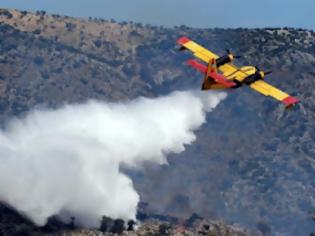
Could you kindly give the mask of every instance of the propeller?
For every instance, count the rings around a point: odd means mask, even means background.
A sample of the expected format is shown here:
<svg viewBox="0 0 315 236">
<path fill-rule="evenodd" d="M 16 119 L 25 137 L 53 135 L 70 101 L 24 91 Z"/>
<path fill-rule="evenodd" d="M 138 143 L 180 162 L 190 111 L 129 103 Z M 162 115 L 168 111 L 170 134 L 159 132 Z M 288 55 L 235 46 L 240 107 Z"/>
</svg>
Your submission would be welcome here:
<svg viewBox="0 0 315 236">
<path fill-rule="evenodd" d="M 263 72 L 264 75 L 267 75 L 272 73 L 272 71 L 267 71 L 265 72 L 261 70 L 258 66 L 255 66 L 256 71 L 255 74 L 260 74 L 260 72 Z"/>
<path fill-rule="evenodd" d="M 233 54 L 230 49 L 226 49 L 226 51 L 228 55 L 231 54 L 232 54 L 235 59 L 241 58 L 243 56 L 235 55 Z"/>
<path fill-rule="evenodd" d="M 258 74 L 260 70 L 261 71 L 259 67 L 257 66 L 255 66 L 256 72 L 257 73 L 258 71 Z"/>
</svg>

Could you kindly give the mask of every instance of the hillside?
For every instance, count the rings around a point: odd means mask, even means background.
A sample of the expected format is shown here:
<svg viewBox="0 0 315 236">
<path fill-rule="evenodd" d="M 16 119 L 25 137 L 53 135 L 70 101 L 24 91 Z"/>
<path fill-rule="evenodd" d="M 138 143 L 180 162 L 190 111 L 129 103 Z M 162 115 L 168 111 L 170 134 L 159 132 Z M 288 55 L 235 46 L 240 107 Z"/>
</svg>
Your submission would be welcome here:
<svg viewBox="0 0 315 236">
<path fill-rule="evenodd" d="M 144 202 L 148 202 L 150 211 L 161 214 L 165 214 L 188 218 L 193 212 L 210 219 L 220 219 L 254 229 L 260 229 L 259 225 L 266 225 L 274 235 L 276 232 L 292 235 L 309 234 L 315 227 L 310 215 L 315 211 L 315 185 L 314 178 L 315 168 L 314 125 L 315 47 L 315 33 L 307 30 L 287 28 L 271 29 L 196 29 L 183 26 L 172 29 L 128 22 L 119 23 L 98 19 L 85 20 L 55 15 L 48 15 L 43 12 L 32 13 L 1 9 L 0 14 L 0 92 L 1 124 L 13 116 L 20 116 L 36 106 L 57 107 L 64 103 L 77 103 L 92 98 L 114 101 L 120 101 L 142 96 L 156 96 L 175 90 L 194 89 L 200 87 L 200 74 L 185 66 L 185 60 L 191 57 L 188 53 L 177 52 L 175 42 L 178 37 L 186 35 L 222 55 L 227 47 L 237 54 L 243 56 L 237 63 L 242 64 L 254 64 L 273 73 L 267 80 L 291 94 L 300 98 L 302 103 L 290 111 L 284 111 L 281 105 L 246 88 L 234 91 L 208 117 L 208 121 L 198 133 L 198 140 L 182 154 L 169 157 L 169 166 L 150 166 L 141 172 L 127 171 L 133 178 Z"/>
<path fill-rule="evenodd" d="M 68 224 L 62 223 L 56 218 L 52 217 L 44 227 L 37 227 L 29 221 L 22 217 L 13 210 L 3 205 L 0 205 L 0 234 L 3 235 L 25 236 L 32 235 L 41 235 L 84 236 L 88 235 L 93 236 L 111 236 L 115 235 L 128 236 L 164 236 L 168 235 L 185 236 L 203 235 L 208 236 L 218 235 L 233 236 L 262 235 L 255 231 L 251 231 L 244 229 L 237 225 L 227 225 L 223 222 L 217 221 L 209 221 L 195 214 L 185 220 L 181 219 L 180 221 L 173 217 L 152 214 L 148 215 L 143 209 L 140 209 L 139 214 L 141 214 L 141 224 L 136 227 L 130 227 L 130 223 L 125 228 L 120 219 L 113 220 L 107 217 L 103 217 L 100 229 L 85 229 L 77 225 L 74 217 Z M 263 223 L 259 226 L 264 230 L 268 229 Z"/>
</svg>

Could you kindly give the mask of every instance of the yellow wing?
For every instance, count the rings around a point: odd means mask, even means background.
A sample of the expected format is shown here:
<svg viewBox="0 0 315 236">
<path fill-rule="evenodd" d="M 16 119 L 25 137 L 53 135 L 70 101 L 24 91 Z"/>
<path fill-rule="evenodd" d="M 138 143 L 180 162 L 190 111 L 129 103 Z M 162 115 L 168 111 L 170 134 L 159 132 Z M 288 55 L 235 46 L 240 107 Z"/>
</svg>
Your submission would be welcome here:
<svg viewBox="0 0 315 236">
<path fill-rule="evenodd" d="M 182 46 L 182 47 L 187 49 L 194 53 L 194 57 L 195 56 L 208 64 L 210 60 L 214 58 L 215 59 L 219 58 L 219 56 L 203 47 L 186 37 L 179 38 L 177 42 Z"/>
<path fill-rule="evenodd" d="M 266 96 L 270 96 L 274 98 L 279 101 L 280 101 L 286 105 L 286 108 L 288 108 L 299 102 L 299 101 L 297 98 L 293 97 L 286 93 L 274 87 L 262 80 L 259 80 L 249 85 L 251 88 L 262 94 Z"/>
<path fill-rule="evenodd" d="M 194 56 L 207 63 L 207 64 L 213 59 L 217 59 L 220 57 L 219 56 L 203 47 L 195 42 L 186 37 L 181 37 L 183 38 L 178 39 L 177 43 L 179 43 L 182 47 L 191 51 L 194 55 Z M 218 68 L 228 79 L 235 79 L 241 81 L 246 77 L 249 75 L 239 70 L 241 69 L 230 63 L 226 63 L 228 64 L 223 65 Z M 234 75 L 230 77 L 229 75 Z"/>
<path fill-rule="evenodd" d="M 288 108 L 299 102 L 299 100 L 282 91 L 271 85 L 267 83 L 263 80 L 259 80 L 255 82 L 250 84 L 249 83 L 249 87 L 266 96 L 270 96 L 283 103 L 284 103 L 287 108 Z M 241 82 L 248 76 L 253 74 L 256 72 L 256 68 L 252 66 L 245 66 L 241 68 L 239 68 L 230 74 L 229 71 L 231 71 L 230 67 L 234 65 L 230 64 L 226 64 L 221 67 L 225 67 L 227 68 L 224 73 L 225 76 L 231 80 L 232 79 L 237 80 Z"/>
</svg>

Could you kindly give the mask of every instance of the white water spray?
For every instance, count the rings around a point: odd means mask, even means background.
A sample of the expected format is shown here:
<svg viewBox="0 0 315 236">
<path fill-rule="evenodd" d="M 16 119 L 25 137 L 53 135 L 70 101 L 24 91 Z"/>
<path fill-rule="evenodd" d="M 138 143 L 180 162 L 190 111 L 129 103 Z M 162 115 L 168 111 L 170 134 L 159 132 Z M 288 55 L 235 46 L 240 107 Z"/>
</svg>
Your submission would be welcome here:
<svg viewBox="0 0 315 236">
<path fill-rule="evenodd" d="M 178 153 L 184 151 L 184 145 L 191 144 L 196 138 L 193 132 L 205 122 L 205 113 L 212 110 L 226 95 L 222 93 L 205 93 L 189 92 L 175 92 L 167 96 L 152 99 L 141 98 L 125 103 L 109 103 L 93 101 L 78 105 L 68 105 L 56 110 L 36 110 L 29 113 L 25 118 L 12 120 L 0 134 L 0 199 L 9 204 L 28 217 L 38 225 L 44 225 L 50 216 L 58 215 L 67 222 L 66 216 L 72 215 L 85 227 L 99 227 L 101 216 L 105 215 L 113 218 L 134 219 L 136 214 L 139 197 L 129 177 L 120 172 L 119 168 L 121 164 L 137 167 L 144 161 L 151 161 L 162 164 L 166 162 L 165 156 L 169 153 Z"/>
</svg>

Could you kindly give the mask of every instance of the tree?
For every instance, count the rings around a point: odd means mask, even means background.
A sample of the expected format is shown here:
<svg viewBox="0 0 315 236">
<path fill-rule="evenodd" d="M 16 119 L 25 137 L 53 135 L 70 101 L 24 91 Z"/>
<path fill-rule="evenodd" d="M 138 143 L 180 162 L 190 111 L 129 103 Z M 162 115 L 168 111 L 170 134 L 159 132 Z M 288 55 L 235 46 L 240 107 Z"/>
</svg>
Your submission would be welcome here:
<svg viewBox="0 0 315 236">
<path fill-rule="evenodd" d="M 124 222 L 122 219 L 116 219 L 114 222 L 114 224 L 112 228 L 111 227 L 111 232 L 114 233 L 120 234 L 123 233 L 124 229 L 125 231 Z"/>
</svg>

